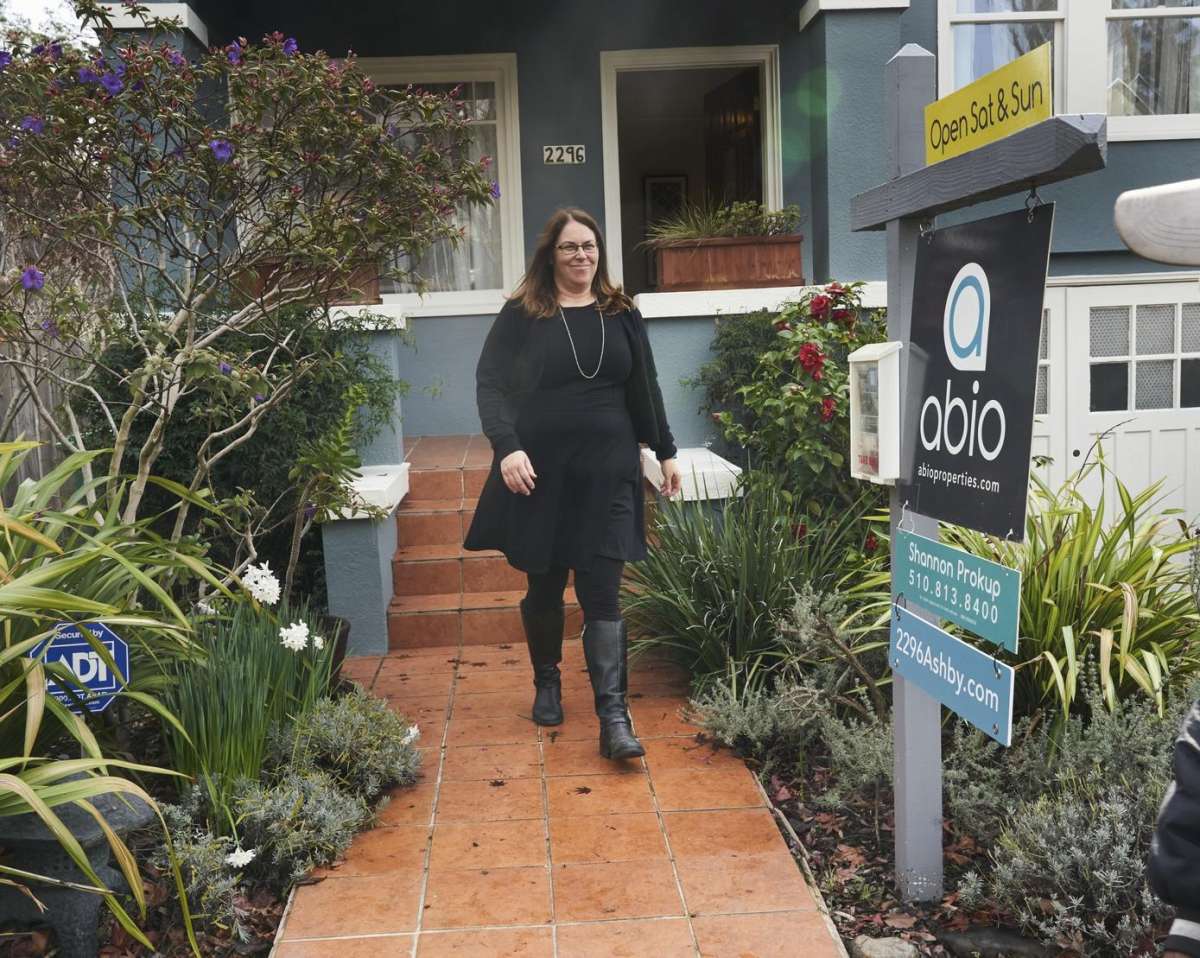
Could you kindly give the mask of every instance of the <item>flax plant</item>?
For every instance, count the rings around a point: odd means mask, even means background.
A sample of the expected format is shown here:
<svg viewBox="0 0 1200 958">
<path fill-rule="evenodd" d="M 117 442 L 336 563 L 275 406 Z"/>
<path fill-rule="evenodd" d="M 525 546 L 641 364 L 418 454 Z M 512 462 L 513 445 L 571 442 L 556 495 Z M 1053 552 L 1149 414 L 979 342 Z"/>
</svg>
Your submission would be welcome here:
<svg viewBox="0 0 1200 958">
<path fill-rule="evenodd" d="M 694 504 L 669 502 L 662 506 L 647 559 L 628 570 L 624 608 L 631 632 L 639 636 L 634 651 L 660 647 L 679 659 L 697 679 L 740 672 L 743 681 L 756 687 L 771 681 L 772 669 L 785 653 L 778 639 L 778 623 L 792 608 L 795 589 L 808 582 L 818 589 L 831 589 L 862 556 L 863 517 L 871 503 L 866 497 L 854 507 L 820 522 L 803 512 L 799 497 L 788 498 L 773 482 L 746 482 L 743 496 L 731 500 L 718 515 Z"/>
<path fill-rule="evenodd" d="M 1186 682 L 1200 671 L 1200 619 L 1190 589 L 1186 555 L 1192 545 L 1185 529 L 1170 510 L 1163 510 L 1159 482 L 1134 496 L 1101 459 L 1087 464 L 1055 491 L 1034 474 L 1024 543 L 1003 542 L 967 529 L 951 527 L 944 531 L 949 542 L 1022 571 L 1019 656 L 1009 659 L 1018 665 L 1017 714 L 1028 714 L 1051 702 L 1057 706 L 1061 721 L 1083 705 L 1078 694 L 1081 673 L 1094 659 L 1104 703 L 1111 710 L 1121 698 L 1141 694 L 1151 699 L 1162 714 L 1168 684 Z M 1096 471 L 1102 495 L 1091 503 L 1079 486 Z"/>
</svg>

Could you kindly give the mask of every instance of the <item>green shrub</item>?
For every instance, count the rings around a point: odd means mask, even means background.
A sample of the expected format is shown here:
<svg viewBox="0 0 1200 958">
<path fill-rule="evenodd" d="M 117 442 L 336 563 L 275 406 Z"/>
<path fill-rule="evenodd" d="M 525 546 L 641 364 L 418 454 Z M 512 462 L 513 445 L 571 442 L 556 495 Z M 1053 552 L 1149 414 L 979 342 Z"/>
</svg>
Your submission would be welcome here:
<svg viewBox="0 0 1200 958">
<path fill-rule="evenodd" d="M 830 703 L 825 702 L 817 718 L 820 740 L 828 752 L 830 767 L 833 773 L 833 786 L 820 795 L 813 798 L 815 802 L 826 807 L 836 807 L 843 804 L 848 797 L 855 795 L 873 797 L 877 807 L 883 791 L 891 786 L 894 774 L 894 745 L 891 713 L 879 714 L 869 707 L 866 719 L 857 716 L 843 717 L 835 712 Z"/>
<path fill-rule="evenodd" d="M 315 867 L 331 864 L 350 846 L 355 834 L 371 822 L 372 816 L 364 796 L 341 789 L 333 777 L 315 768 L 288 768 L 273 784 L 243 782 L 234 797 L 239 816 L 239 827 L 243 848 L 255 850 L 255 857 L 248 867 L 256 875 L 284 890 Z"/>
<path fill-rule="evenodd" d="M 1130 695 L 1146 695 L 1161 711 L 1168 683 L 1185 686 L 1200 670 L 1200 618 L 1188 587 L 1188 571 L 1183 557 L 1192 545 L 1168 513 L 1159 512 L 1159 483 L 1134 496 L 1100 460 L 1086 465 L 1055 492 L 1034 474 L 1024 543 L 1000 540 L 960 527 L 945 527 L 948 542 L 1021 571 L 1020 656 L 1002 655 L 1015 665 L 1025 663 L 1017 672 L 1015 715 L 1033 715 L 1049 702 L 1057 706 L 1062 720 L 1080 705 L 1077 694 L 1084 661 L 1091 655 L 1107 707 Z M 1098 502 L 1091 502 L 1079 487 L 1097 469 L 1100 488 L 1115 487 L 1116 502 L 1102 492 Z"/>
<path fill-rule="evenodd" d="M 869 494 L 876 506 L 882 502 L 882 492 L 851 479 L 844 460 L 849 444 L 848 354 L 858 347 L 882 339 L 884 328 L 880 315 L 861 308 L 861 283 L 835 284 L 807 292 L 798 301 L 784 306 L 773 325 L 777 332 L 770 347 L 761 354 L 749 378 L 736 383 L 736 393 L 743 405 L 741 410 L 729 409 L 716 414 L 727 439 L 745 448 L 754 468 L 773 477 L 813 515 L 835 513 Z"/>
<path fill-rule="evenodd" d="M 336 699 L 325 699 L 294 722 L 274 729 L 270 738 L 270 752 L 274 762 L 300 769 L 314 769 L 328 774 L 339 787 L 371 801 L 393 785 L 410 785 L 415 781 L 420 767 L 420 753 L 416 752 L 415 742 L 419 731 L 391 710 L 384 701 L 355 688 L 352 692 Z"/>
<path fill-rule="evenodd" d="M 704 238 L 746 236 L 773 236 L 793 233 L 803 218 L 799 207 L 793 204 L 774 211 L 755 201 L 737 201 L 726 205 L 707 200 L 701 203 L 686 203 L 675 216 L 651 223 L 647 225 L 648 245 L 653 246 L 671 245 Z"/>
<path fill-rule="evenodd" d="M 783 683 L 772 688 L 715 681 L 692 699 L 691 704 L 706 732 L 744 757 L 758 761 L 765 776 L 775 772 L 796 774 L 802 766 L 803 754 L 814 733 L 814 692 L 805 687 Z"/>
<path fill-rule="evenodd" d="M 995 903 L 1015 916 L 1025 930 L 1036 935 L 1045 943 L 1085 956 L 1124 956 L 1153 953 L 1153 932 L 1169 919 L 1170 909 L 1151 895 L 1145 876 L 1145 862 L 1161 794 L 1147 783 L 1129 782 L 1098 787 L 1075 786 L 1022 807 L 1002 832 L 993 851 L 994 868 L 986 885 Z"/>
<path fill-rule="evenodd" d="M 232 838 L 216 835 L 196 823 L 204 818 L 197 813 L 204 802 L 197 789 L 193 796 L 187 794 L 181 804 L 162 806 L 193 918 L 200 925 L 230 930 L 235 937 L 241 937 L 241 928 L 235 903 L 240 874 L 226 859 L 235 847 Z M 166 848 L 161 848 L 155 858 L 155 865 L 163 870 L 170 868 Z"/>
<path fill-rule="evenodd" d="M 233 834 L 234 824 L 229 810 L 231 790 L 239 779 L 258 781 L 263 772 L 269 732 L 274 724 L 304 716 L 328 692 L 334 647 L 322 634 L 322 621 L 303 604 L 297 606 L 281 605 L 277 615 L 259 608 L 248 601 L 237 601 L 228 616 L 208 616 L 197 621 L 197 643 L 205 654 L 202 659 L 175 664 L 171 672 L 173 680 L 164 695 L 181 726 L 166 725 L 166 741 L 174 768 L 196 779 L 207 789 L 216 818 L 207 824 L 219 834 Z M 296 623 L 307 625 L 309 636 L 303 650 L 284 646 L 283 631 Z"/>
<path fill-rule="evenodd" d="M 830 587 L 845 571 L 846 564 L 863 551 L 863 521 L 867 500 L 824 522 L 810 519 L 798 504 L 770 482 L 747 485 L 742 497 L 729 500 L 718 517 L 687 503 L 667 502 L 661 507 L 647 560 L 629 568 L 624 608 L 638 650 L 654 647 L 668 650 L 697 677 L 726 675 L 729 665 L 759 681 L 770 676 L 760 660 L 779 658 L 778 621 L 793 607 L 794 587 L 809 581 L 819 588 Z"/>
</svg>

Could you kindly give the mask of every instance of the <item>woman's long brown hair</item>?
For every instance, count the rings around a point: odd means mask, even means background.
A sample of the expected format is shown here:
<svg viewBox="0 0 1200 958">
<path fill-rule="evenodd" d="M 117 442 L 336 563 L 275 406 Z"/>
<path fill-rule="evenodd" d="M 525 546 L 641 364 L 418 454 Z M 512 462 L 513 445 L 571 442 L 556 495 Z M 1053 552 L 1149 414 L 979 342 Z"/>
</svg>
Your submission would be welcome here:
<svg viewBox="0 0 1200 958">
<path fill-rule="evenodd" d="M 558 238 L 566 224 L 573 220 L 590 229 L 594 236 L 598 248 L 597 269 L 592 282 L 592 291 L 601 310 L 607 314 L 633 308 L 633 303 L 620 287 L 614 285 L 608 277 L 606 248 L 602 234 L 594 218 L 585 211 L 577 208 L 562 208 L 555 212 L 547 222 L 539 238 L 530 264 L 524 276 L 511 298 L 525 309 L 531 316 L 544 319 L 556 315 L 558 307 L 557 289 L 554 278 L 555 248 Z"/>
</svg>

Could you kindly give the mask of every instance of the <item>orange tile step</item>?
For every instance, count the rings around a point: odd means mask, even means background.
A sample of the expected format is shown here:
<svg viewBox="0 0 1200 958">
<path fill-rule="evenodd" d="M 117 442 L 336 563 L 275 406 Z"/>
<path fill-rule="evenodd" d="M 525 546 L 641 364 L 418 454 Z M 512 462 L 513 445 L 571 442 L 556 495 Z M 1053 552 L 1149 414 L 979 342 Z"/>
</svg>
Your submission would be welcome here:
<svg viewBox="0 0 1200 958">
<path fill-rule="evenodd" d="M 469 552 L 453 545 L 402 548 L 397 551 L 392 564 L 394 596 L 403 596 L 524 589 L 526 585 L 525 574 L 511 566 L 501 554 Z"/>
<path fill-rule="evenodd" d="M 518 604 L 525 591 L 516 590 L 395 596 L 388 607 L 389 650 L 431 647 L 509 643 L 524 644 L 524 636 Z M 564 597 L 567 610 L 566 636 L 577 636 L 582 627 L 582 614 L 576 602 L 573 590 L 568 589 Z"/>
</svg>

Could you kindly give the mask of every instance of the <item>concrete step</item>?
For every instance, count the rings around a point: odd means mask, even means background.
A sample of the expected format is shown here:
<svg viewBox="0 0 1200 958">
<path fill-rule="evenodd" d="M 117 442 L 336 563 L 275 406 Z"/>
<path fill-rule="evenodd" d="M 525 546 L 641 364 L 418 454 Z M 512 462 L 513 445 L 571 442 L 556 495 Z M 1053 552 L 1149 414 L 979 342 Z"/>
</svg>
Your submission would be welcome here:
<svg viewBox="0 0 1200 958">
<path fill-rule="evenodd" d="M 525 641 L 518 604 L 525 592 L 516 590 L 447 593 L 394 597 L 388 611 L 389 649 L 394 650 L 430 647 L 511 643 L 522 647 Z M 564 599 L 567 611 L 566 637 L 577 637 L 582 629 L 582 615 L 572 590 L 567 590 Z"/>
</svg>

